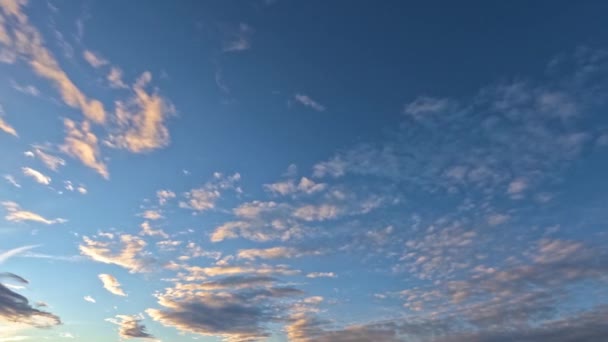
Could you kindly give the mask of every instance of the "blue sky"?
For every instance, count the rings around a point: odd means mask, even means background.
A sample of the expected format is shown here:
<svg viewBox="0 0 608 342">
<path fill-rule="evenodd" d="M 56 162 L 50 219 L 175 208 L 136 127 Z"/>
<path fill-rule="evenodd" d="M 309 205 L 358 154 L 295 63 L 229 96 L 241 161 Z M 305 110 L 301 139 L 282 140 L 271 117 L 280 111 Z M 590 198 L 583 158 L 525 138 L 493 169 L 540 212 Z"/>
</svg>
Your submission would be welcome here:
<svg viewBox="0 0 608 342">
<path fill-rule="evenodd" d="M 321 1 L 38 1 L 0 0 L 0 341 L 295 341 L 418 341 L 422 342 L 597 341 L 608 334 L 607 174 L 608 170 L 608 31 L 604 20 L 608 4 L 598 1 L 485 2 Z"/>
</svg>

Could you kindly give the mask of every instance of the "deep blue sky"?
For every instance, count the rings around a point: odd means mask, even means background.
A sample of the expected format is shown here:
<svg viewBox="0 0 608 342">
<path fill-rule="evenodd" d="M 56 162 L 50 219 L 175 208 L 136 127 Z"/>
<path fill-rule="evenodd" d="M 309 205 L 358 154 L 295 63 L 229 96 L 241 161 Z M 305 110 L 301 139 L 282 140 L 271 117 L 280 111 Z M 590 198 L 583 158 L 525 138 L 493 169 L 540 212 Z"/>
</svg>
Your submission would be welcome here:
<svg viewBox="0 0 608 342">
<path fill-rule="evenodd" d="M 0 325 L 0 341 L 109 341 L 135 339 L 169 341 L 418 341 L 422 342 L 597 341 L 606 335 L 608 256 L 607 244 L 608 100 L 608 3 L 601 1 L 462 1 L 181 1 L 32 1 L 0 0 Z"/>
</svg>

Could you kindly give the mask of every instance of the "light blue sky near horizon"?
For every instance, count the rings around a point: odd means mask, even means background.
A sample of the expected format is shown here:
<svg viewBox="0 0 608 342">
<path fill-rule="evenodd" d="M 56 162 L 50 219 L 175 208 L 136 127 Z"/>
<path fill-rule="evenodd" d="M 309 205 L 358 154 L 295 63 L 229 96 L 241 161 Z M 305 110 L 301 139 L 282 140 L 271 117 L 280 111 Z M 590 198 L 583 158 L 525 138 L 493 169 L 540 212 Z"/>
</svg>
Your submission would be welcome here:
<svg viewBox="0 0 608 342">
<path fill-rule="evenodd" d="M 0 1 L 0 270 L 25 278 L 28 285 L 0 274 L 0 341 L 115 341 L 132 339 L 170 341 L 426 341 L 433 342 L 488 341 L 592 341 L 608 333 L 602 324 L 608 312 L 607 189 L 608 120 L 607 116 L 608 52 L 605 3 L 556 1 L 493 3 L 482 2 L 318 1 L 81 1 Z M 99 274 L 114 276 L 124 296 L 100 280 Z M 30 302 L 21 304 L 14 295 L 23 294 Z M 104 111 L 90 107 L 97 100 Z"/>
</svg>

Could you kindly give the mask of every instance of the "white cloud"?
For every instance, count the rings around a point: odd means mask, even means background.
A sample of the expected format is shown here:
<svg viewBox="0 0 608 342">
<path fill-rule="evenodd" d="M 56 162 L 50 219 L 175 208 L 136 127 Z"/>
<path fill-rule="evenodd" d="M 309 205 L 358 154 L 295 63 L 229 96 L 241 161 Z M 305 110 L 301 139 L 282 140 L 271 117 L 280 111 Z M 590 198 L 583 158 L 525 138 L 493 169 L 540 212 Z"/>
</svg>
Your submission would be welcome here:
<svg viewBox="0 0 608 342">
<path fill-rule="evenodd" d="M 2 252 L 0 252 L 0 264 L 1 264 L 10 258 L 14 256 L 22 253 L 37 247 L 40 245 L 27 245 L 29 246 L 25 246 L 17 248 Z"/>
<path fill-rule="evenodd" d="M 86 236 L 83 237 L 84 243 L 79 246 L 81 254 L 90 258 L 95 261 L 107 264 L 112 264 L 117 265 L 129 270 L 131 273 L 144 272 L 149 271 L 149 267 L 153 260 L 144 253 L 144 249 L 147 244 L 144 240 L 135 236 L 127 234 L 118 235 L 118 240 L 114 240 L 114 235 L 109 239 L 112 241 L 105 242 L 92 239 Z"/>
<path fill-rule="evenodd" d="M 318 183 L 306 177 L 302 177 L 297 185 L 293 180 L 289 180 L 270 184 L 264 184 L 265 189 L 273 193 L 283 195 L 293 194 L 299 192 L 303 193 L 310 194 L 322 191 L 326 188 L 327 185 L 323 183 Z"/>
<path fill-rule="evenodd" d="M 38 171 L 28 167 L 23 167 L 22 170 L 23 174 L 33 179 L 37 182 L 41 184 L 48 185 L 51 183 L 51 178 L 45 175 Z"/>
<path fill-rule="evenodd" d="M 122 71 L 120 68 L 116 67 L 112 67 L 109 72 L 107 76 L 107 79 L 109 83 L 112 88 L 128 88 L 128 86 L 123 82 L 122 77 Z"/>
<path fill-rule="evenodd" d="M 212 180 L 206 183 L 200 188 L 193 189 L 185 194 L 186 200 L 179 203 L 179 207 L 190 209 L 201 212 L 214 209 L 217 201 L 221 196 L 221 190 L 233 189 L 237 192 L 240 192 L 240 188 L 235 185 L 240 179 L 240 174 L 236 173 L 231 176 L 224 176 L 223 174 L 215 172 Z"/>
<path fill-rule="evenodd" d="M 296 209 L 294 212 L 294 216 L 300 219 L 307 221 L 322 221 L 335 218 L 341 213 L 341 209 L 336 206 L 328 204 L 318 205 L 320 206 L 310 205 L 305 205 Z"/>
<path fill-rule="evenodd" d="M 18 137 L 18 134 L 16 130 L 3 119 L 4 113 L 2 108 L 0 105 L 0 130 L 8 134 Z"/>
<path fill-rule="evenodd" d="M 313 272 L 307 274 L 306 277 L 311 278 L 336 278 L 337 276 L 335 273 L 331 272 Z"/>
<path fill-rule="evenodd" d="M 95 99 L 90 99 L 82 93 L 63 70 L 51 52 L 45 46 L 42 36 L 38 30 L 29 23 L 26 15 L 21 11 L 25 1 L 12 2 L 4 1 L 3 11 L 7 18 L 13 18 L 11 25 L 3 26 L 7 30 L 0 40 L 4 43 L 4 60 L 14 62 L 18 56 L 28 63 L 36 74 L 50 81 L 58 90 L 64 103 L 73 108 L 80 109 L 88 120 L 98 123 L 104 123 L 106 116 L 102 103 Z"/>
<path fill-rule="evenodd" d="M 144 72 L 136 82 L 133 87 L 134 96 L 130 99 L 126 101 L 116 101 L 116 116 L 118 127 L 116 134 L 111 135 L 109 141 L 113 147 L 122 148 L 135 153 L 147 152 L 167 146 L 170 141 L 169 131 L 165 124 L 166 119 L 175 112 L 173 106 L 155 92 L 150 94 L 145 89 L 152 79 L 151 72 Z"/>
<path fill-rule="evenodd" d="M 122 296 L 127 296 L 123 290 L 122 290 L 120 282 L 113 276 L 109 274 L 99 274 L 98 276 L 101 281 L 102 281 L 103 285 L 103 287 L 111 293 L 115 295 Z"/>
<path fill-rule="evenodd" d="M 18 204 L 14 202 L 6 201 L 1 203 L 7 212 L 5 219 L 12 222 L 20 222 L 29 221 L 41 223 L 49 225 L 58 224 L 67 222 L 67 220 L 62 218 L 48 219 L 36 213 L 24 210 L 22 210 Z"/>
<path fill-rule="evenodd" d="M 325 106 L 324 106 L 311 98 L 307 95 L 303 94 L 297 94 L 294 96 L 294 100 L 299 103 L 307 107 L 309 107 L 316 111 L 317 111 L 321 112 L 326 110 Z"/>
<path fill-rule="evenodd" d="M 61 148 L 63 152 L 73 157 L 78 159 L 86 166 L 94 170 L 108 180 L 109 174 L 106 166 L 100 159 L 100 154 L 97 137 L 91 132 L 90 124 L 86 121 L 82 122 L 80 129 L 77 124 L 71 120 L 65 118 L 64 123 L 67 135 Z"/>
<path fill-rule="evenodd" d="M 17 188 L 21 188 L 21 186 L 12 175 L 3 175 L 4 179 L 10 184 Z"/>
<path fill-rule="evenodd" d="M 44 147 L 35 145 L 33 147 L 33 151 L 26 151 L 24 154 L 29 157 L 33 158 L 37 158 L 48 168 L 55 171 L 61 166 L 65 166 L 65 160 L 59 157 L 50 154 L 44 151 Z"/>
<path fill-rule="evenodd" d="M 146 210 L 140 215 L 144 218 L 148 220 L 158 220 L 164 217 L 162 215 L 159 211 L 155 210 Z"/>
<path fill-rule="evenodd" d="M 161 229 L 154 229 L 150 226 L 149 222 L 146 221 L 141 224 L 142 229 L 140 235 L 149 236 L 159 236 L 166 239 L 170 236 Z"/>
<path fill-rule="evenodd" d="M 99 55 L 89 50 L 85 50 L 83 53 L 83 57 L 92 67 L 97 68 L 107 65 L 109 62 Z"/>
<path fill-rule="evenodd" d="M 83 299 L 88 302 L 92 303 L 96 303 L 96 300 L 92 297 L 87 295 L 87 297 L 86 295 Z"/>
<path fill-rule="evenodd" d="M 527 181 L 525 179 L 521 178 L 517 178 L 510 182 L 508 186 L 507 193 L 513 197 L 515 198 L 519 198 L 521 197 L 523 192 L 527 189 L 528 185 Z"/>
<path fill-rule="evenodd" d="M 449 108 L 450 102 L 446 99 L 441 99 L 423 96 L 418 98 L 404 107 L 404 113 L 408 114 L 414 117 L 420 117 L 424 115 L 432 114 L 443 111 Z"/>
<path fill-rule="evenodd" d="M 160 190 L 156 193 L 158 200 L 159 204 L 162 205 L 166 204 L 168 200 L 172 199 L 176 197 L 176 194 L 173 192 L 169 190 Z"/>
<path fill-rule="evenodd" d="M 304 254 L 300 252 L 295 248 L 283 247 L 272 247 L 274 248 L 260 249 L 247 249 L 239 250 L 237 256 L 241 259 L 248 259 L 253 260 L 258 258 L 263 259 L 268 259 L 289 258 L 298 257 Z"/>
</svg>

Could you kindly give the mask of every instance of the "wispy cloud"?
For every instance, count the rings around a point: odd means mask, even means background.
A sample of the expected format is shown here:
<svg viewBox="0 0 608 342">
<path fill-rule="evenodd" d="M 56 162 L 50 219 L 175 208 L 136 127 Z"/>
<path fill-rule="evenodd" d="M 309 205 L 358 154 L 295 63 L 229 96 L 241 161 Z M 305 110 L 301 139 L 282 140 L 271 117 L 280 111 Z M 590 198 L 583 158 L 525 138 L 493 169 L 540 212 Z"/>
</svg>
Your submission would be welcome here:
<svg viewBox="0 0 608 342">
<path fill-rule="evenodd" d="M 45 152 L 45 147 L 38 145 L 32 145 L 32 151 L 26 151 L 24 154 L 29 157 L 33 158 L 37 158 L 48 168 L 54 171 L 57 171 L 59 167 L 67 165 L 66 164 L 65 160 L 59 157 L 53 155 L 46 151 Z"/>
<path fill-rule="evenodd" d="M 99 68 L 108 64 L 110 63 L 105 59 L 99 55 L 89 50 L 85 50 L 83 53 L 83 57 L 91 66 L 95 68 Z"/>
<path fill-rule="evenodd" d="M 22 253 L 37 247 L 39 247 L 39 245 L 27 245 L 29 246 L 25 246 L 17 248 L 16 248 L 6 251 L 0 253 L 0 264 L 1 264 L 6 261 L 10 258 L 14 256 Z"/>
<path fill-rule="evenodd" d="M 1 203 L 7 212 L 5 219 L 12 222 L 20 222 L 29 221 L 41 223 L 49 225 L 64 223 L 68 221 L 62 218 L 48 219 L 36 213 L 30 211 L 22 210 L 18 204 L 14 202 L 6 201 Z"/>
<path fill-rule="evenodd" d="M 63 146 L 61 144 L 61 150 L 65 153 L 80 160 L 84 164 L 97 172 L 102 176 L 107 179 L 109 178 L 109 173 L 105 164 L 100 159 L 100 154 L 97 137 L 92 133 L 90 124 L 86 121 L 82 122 L 80 127 L 73 121 L 65 118 L 64 123 L 67 135 L 66 135 Z"/>
<path fill-rule="evenodd" d="M 248 25 L 244 23 L 240 23 L 237 29 L 232 31 L 228 35 L 229 37 L 225 43 L 224 41 L 223 52 L 238 52 L 247 50 L 251 48 L 251 37 L 253 33 L 253 29 Z"/>
<path fill-rule="evenodd" d="M 48 185 L 52 182 L 50 177 L 45 175 L 38 171 L 28 167 L 23 167 L 22 170 L 23 174 L 33 179 L 38 183 L 46 185 Z"/>
<path fill-rule="evenodd" d="M 298 94 L 294 95 L 294 100 L 302 105 L 313 109 L 313 110 L 321 112 L 326 110 L 326 107 L 314 100 L 309 96 L 304 94 Z"/>
<path fill-rule="evenodd" d="M 132 273 L 150 271 L 149 267 L 154 260 L 149 257 L 143 255 L 144 249 L 147 244 L 144 240 L 135 236 L 126 234 L 123 234 L 117 237 L 110 238 L 110 241 L 104 241 L 94 240 L 85 236 L 83 239 L 84 243 L 79 246 L 81 254 L 95 261 L 107 264 L 112 264 L 120 266 L 128 270 Z"/>
<path fill-rule="evenodd" d="M 99 274 L 99 278 L 102 282 L 105 289 L 109 291 L 111 293 L 118 296 L 127 296 L 123 290 L 122 291 L 121 285 L 117 279 L 113 276 L 109 274 Z"/>
<path fill-rule="evenodd" d="M 96 301 L 93 297 L 86 295 L 88 296 L 83 297 L 84 300 L 91 303 L 96 303 Z"/>
<path fill-rule="evenodd" d="M 0 105 L 0 130 L 8 134 L 18 137 L 18 134 L 16 130 L 3 119 L 4 113 L 3 109 Z"/>
</svg>

